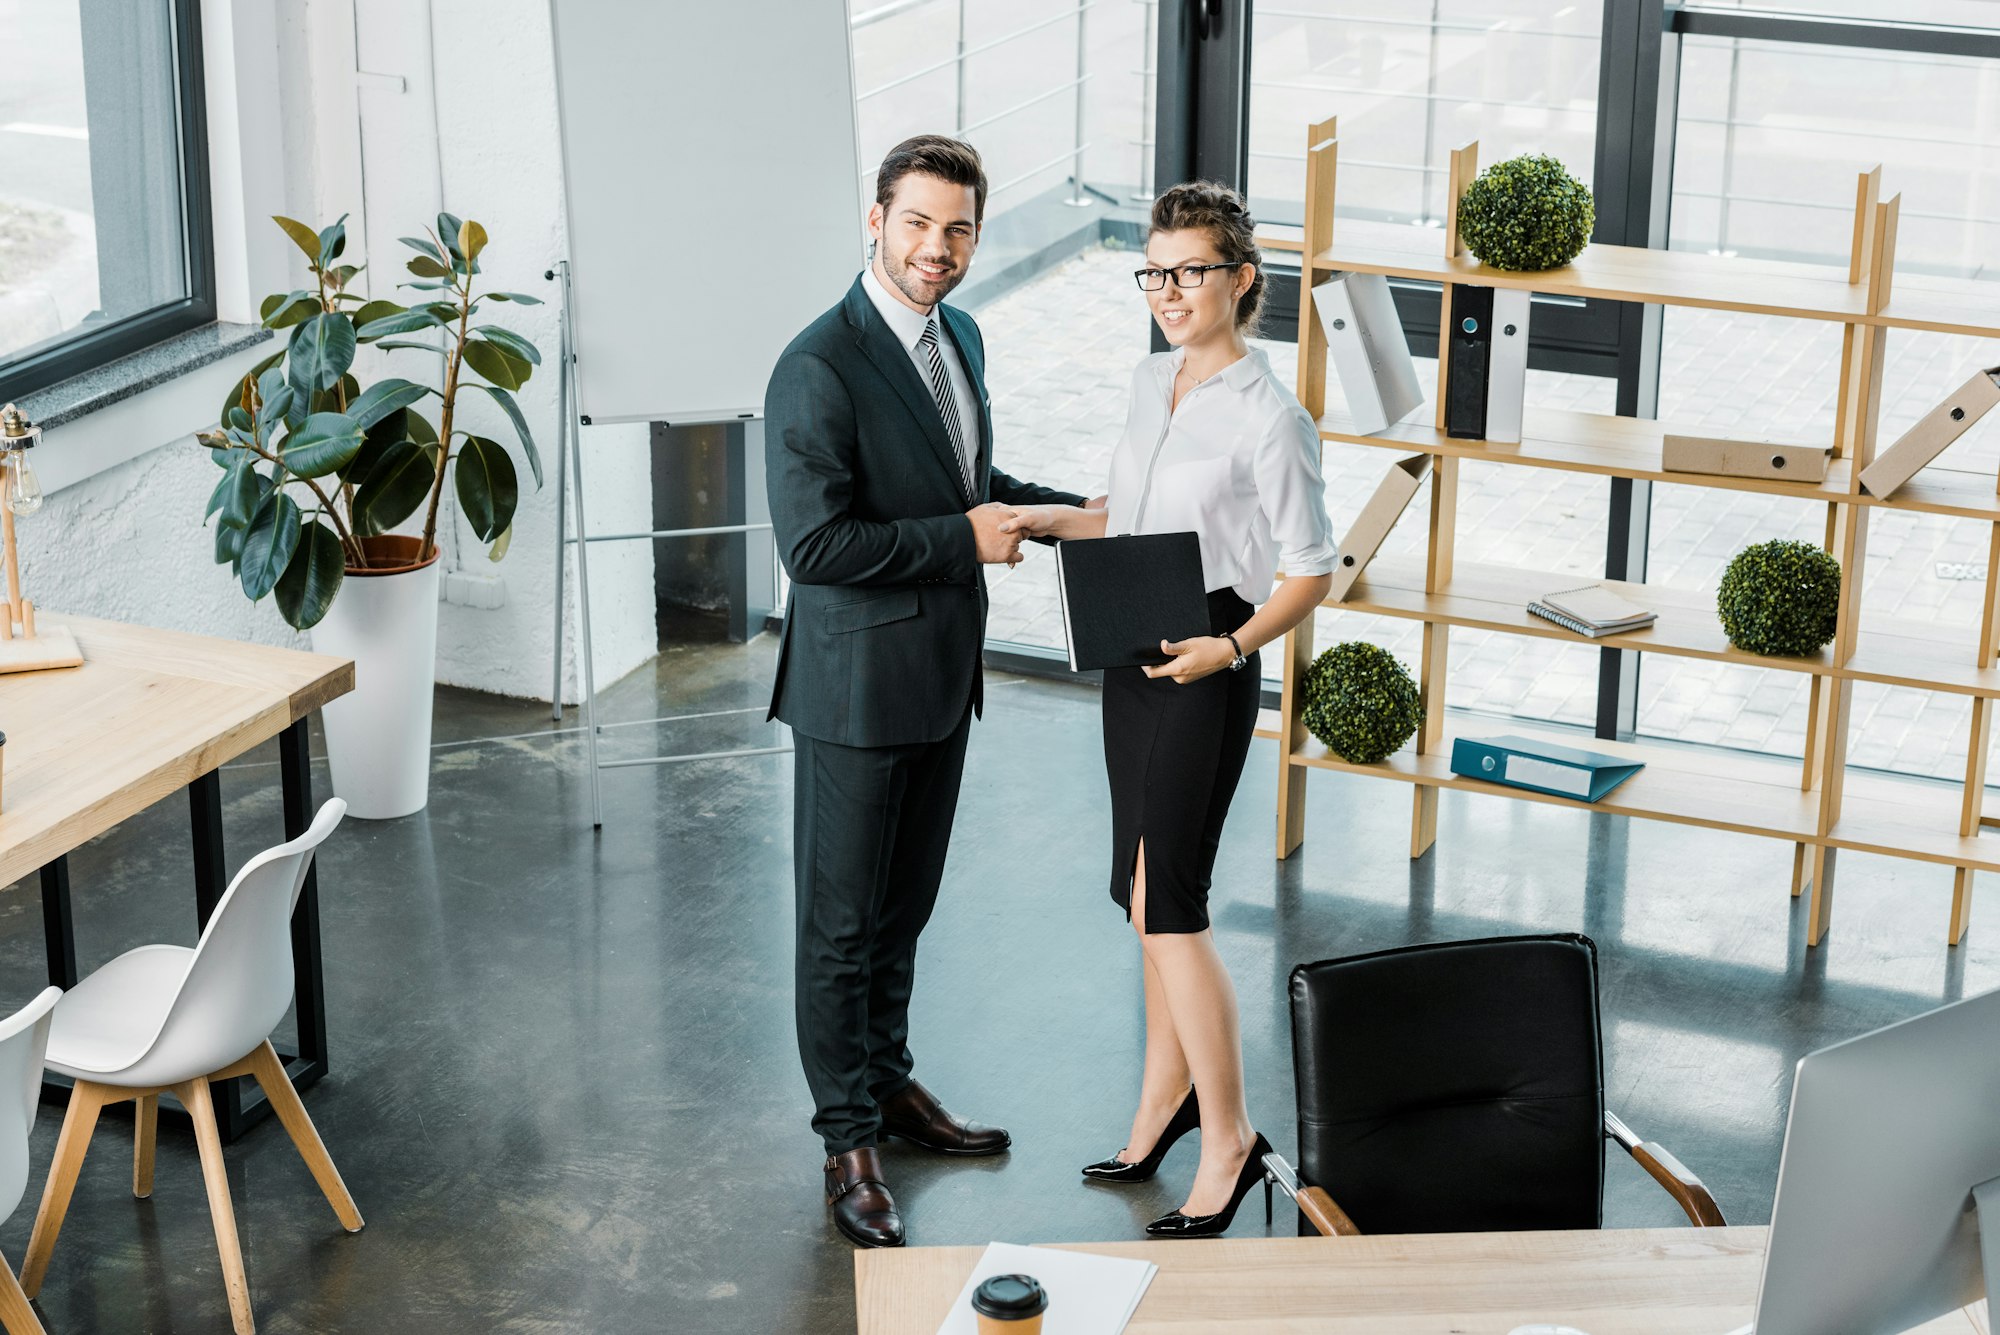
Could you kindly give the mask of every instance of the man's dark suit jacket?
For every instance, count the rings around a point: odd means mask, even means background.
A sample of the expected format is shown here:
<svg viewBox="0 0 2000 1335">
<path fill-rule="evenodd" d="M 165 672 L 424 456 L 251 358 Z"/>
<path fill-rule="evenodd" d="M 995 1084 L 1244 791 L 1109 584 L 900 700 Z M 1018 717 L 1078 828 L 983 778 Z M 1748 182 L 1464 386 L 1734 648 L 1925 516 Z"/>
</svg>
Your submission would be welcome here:
<svg viewBox="0 0 2000 1335">
<path fill-rule="evenodd" d="M 984 701 L 980 661 L 987 611 L 985 577 L 977 556 L 957 455 L 931 393 L 857 278 L 844 299 L 795 338 L 777 362 L 766 396 L 767 487 L 778 551 L 792 580 L 770 715 L 819 741 L 859 747 L 897 746 L 941 740 Z M 980 401 L 976 502 L 1081 505 L 1085 498 L 1020 481 L 991 466 L 991 404 L 985 389 L 983 339 L 971 316 L 942 304 L 936 309 Z"/>
</svg>

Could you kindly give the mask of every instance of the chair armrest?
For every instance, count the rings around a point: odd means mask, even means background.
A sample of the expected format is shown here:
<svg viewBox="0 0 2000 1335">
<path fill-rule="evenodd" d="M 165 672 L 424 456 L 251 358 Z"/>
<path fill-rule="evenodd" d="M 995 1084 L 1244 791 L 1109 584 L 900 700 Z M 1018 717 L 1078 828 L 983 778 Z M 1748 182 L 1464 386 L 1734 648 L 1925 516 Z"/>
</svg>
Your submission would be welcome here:
<svg viewBox="0 0 2000 1335">
<path fill-rule="evenodd" d="M 1359 1236 L 1361 1231 L 1322 1187 L 1303 1185 L 1296 1171 L 1282 1155 L 1273 1152 L 1264 1156 L 1263 1163 L 1271 1178 L 1322 1236 Z"/>
<path fill-rule="evenodd" d="M 1643 1142 L 1613 1113 L 1607 1110 L 1604 1116 L 1604 1134 L 1623 1147 L 1640 1166 L 1673 1197 L 1687 1215 L 1691 1223 L 1698 1227 L 1722 1227 L 1727 1223 L 1712 1195 L 1698 1177 L 1662 1146 L 1653 1142 Z"/>
</svg>

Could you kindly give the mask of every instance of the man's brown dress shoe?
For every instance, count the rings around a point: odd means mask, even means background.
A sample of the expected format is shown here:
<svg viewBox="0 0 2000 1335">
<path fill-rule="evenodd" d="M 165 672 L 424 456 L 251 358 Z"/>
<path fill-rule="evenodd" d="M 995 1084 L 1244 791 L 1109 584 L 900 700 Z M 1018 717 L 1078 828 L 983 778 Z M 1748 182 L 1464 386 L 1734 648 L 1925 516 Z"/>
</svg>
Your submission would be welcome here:
<svg viewBox="0 0 2000 1335">
<path fill-rule="evenodd" d="M 882 1133 L 899 1137 L 922 1148 L 942 1153 L 966 1156 L 981 1156 L 1002 1153 L 1012 1144 L 1008 1131 L 957 1118 L 949 1113 L 927 1089 L 913 1079 L 905 1088 L 881 1102 Z"/>
<path fill-rule="evenodd" d="M 862 1247 L 895 1247 L 904 1245 L 905 1237 L 902 1220 L 882 1175 L 876 1148 L 865 1147 L 827 1158 L 824 1168 L 826 1197 L 838 1231 Z"/>
</svg>

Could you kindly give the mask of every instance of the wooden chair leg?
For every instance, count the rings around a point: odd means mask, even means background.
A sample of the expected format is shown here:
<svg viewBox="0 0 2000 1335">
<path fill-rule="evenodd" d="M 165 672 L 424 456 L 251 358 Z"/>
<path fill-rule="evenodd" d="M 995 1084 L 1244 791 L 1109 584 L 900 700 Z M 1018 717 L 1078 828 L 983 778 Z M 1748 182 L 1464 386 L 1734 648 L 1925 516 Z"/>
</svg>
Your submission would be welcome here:
<svg viewBox="0 0 2000 1335">
<path fill-rule="evenodd" d="M 255 1328 L 240 1243 L 235 1223 L 217 1122 L 207 1079 L 200 1078 L 173 1088 L 190 1114 L 194 1126 L 231 1313 L 236 1335 L 254 1335 Z"/>
<path fill-rule="evenodd" d="M 21 1271 L 20 1286 L 30 1299 L 39 1292 L 101 1109 L 116 1094 L 108 1087 L 78 1080 L 73 1089 Z"/>
<path fill-rule="evenodd" d="M 340 1176 L 273 1047 L 267 1040 L 249 1058 L 252 1072 L 342 1225 L 348 1232 L 358 1232 L 365 1225 L 356 1204 Z"/>
<path fill-rule="evenodd" d="M 4 1257 L 0 1257 L 0 1327 L 4 1327 L 6 1335 L 47 1335 L 45 1330 L 14 1274 Z"/>
<path fill-rule="evenodd" d="M 136 1198 L 145 1199 L 151 1196 L 153 1188 L 157 1123 L 158 1095 L 148 1094 L 137 1098 L 135 1110 L 133 1193 Z"/>
</svg>

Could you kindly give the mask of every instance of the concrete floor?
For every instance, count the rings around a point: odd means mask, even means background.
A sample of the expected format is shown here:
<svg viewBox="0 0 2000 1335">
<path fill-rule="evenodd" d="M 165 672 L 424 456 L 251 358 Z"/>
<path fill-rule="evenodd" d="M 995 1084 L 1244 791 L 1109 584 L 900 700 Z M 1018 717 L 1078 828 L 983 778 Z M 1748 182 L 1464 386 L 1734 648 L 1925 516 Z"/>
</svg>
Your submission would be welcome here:
<svg viewBox="0 0 2000 1335">
<path fill-rule="evenodd" d="M 591 834 L 580 735 L 532 704 L 441 689 L 431 808 L 402 822 L 346 824 L 321 855 L 333 1074 L 305 1099 L 370 1224 L 344 1236 L 277 1125 L 257 1127 L 227 1154 L 260 1328 L 266 1332 L 838 1332 L 852 1329 L 852 1250 L 828 1226 L 790 1020 L 789 758 L 608 772 L 605 827 Z M 1406 858 L 1408 795 L 1400 785 L 1315 773 L 1306 846 L 1284 864 L 1270 857 L 1275 750 L 1258 742 L 1221 850 L 1214 918 L 1242 996 L 1253 1117 L 1281 1148 L 1294 1138 L 1284 976 L 1296 962 L 1415 941 L 1541 930 L 1584 930 L 1601 945 L 1611 1106 L 1704 1175 L 1733 1222 L 1767 1219 L 1793 1062 L 1811 1048 L 2000 983 L 1993 927 L 1945 948 L 1949 872 L 1891 860 L 1844 856 L 1833 935 L 1808 952 L 1784 844 L 1446 793 L 1437 848 L 1416 864 Z M 1018 1148 L 1000 1159 L 950 1164 L 893 1144 L 884 1159 L 918 1244 L 1121 1239 L 1181 1199 L 1196 1155 L 1184 1145 L 1153 1184 L 1127 1190 L 1083 1186 L 1075 1169 L 1121 1144 L 1141 1057 L 1137 952 L 1103 888 L 1107 824 L 1094 691 L 991 674 L 987 719 L 976 729 L 943 901 L 924 946 L 913 1027 L 920 1075 L 956 1110 L 1012 1128 Z M 226 1331 L 227 1313 L 192 1140 L 183 1122 L 163 1119 L 155 1197 L 129 1197 L 129 1115 L 107 1114 L 40 1301 L 50 1332 Z M 84 967 L 144 940 L 194 941 L 186 804 L 176 797 L 72 856 Z M 608 695 L 618 719 L 760 705 L 772 655 L 768 638 L 745 649 L 673 650 Z M 280 820 L 273 748 L 225 771 L 230 867 L 277 838 Z M 44 976 L 39 901 L 32 879 L 0 892 L 0 1005 L 18 1006 Z M 613 755 L 766 743 L 761 713 L 610 731 Z M 1626 1161 L 1612 1162 L 1606 1216 L 1611 1225 L 1675 1224 L 1672 1203 Z M 44 1108 L 27 1199 L 0 1231 L 0 1252 L 19 1263 L 61 1117 Z"/>
</svg>

